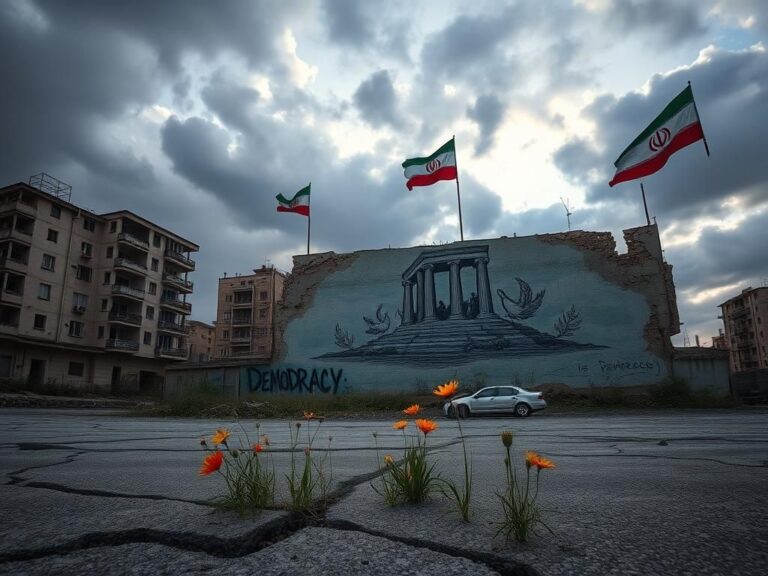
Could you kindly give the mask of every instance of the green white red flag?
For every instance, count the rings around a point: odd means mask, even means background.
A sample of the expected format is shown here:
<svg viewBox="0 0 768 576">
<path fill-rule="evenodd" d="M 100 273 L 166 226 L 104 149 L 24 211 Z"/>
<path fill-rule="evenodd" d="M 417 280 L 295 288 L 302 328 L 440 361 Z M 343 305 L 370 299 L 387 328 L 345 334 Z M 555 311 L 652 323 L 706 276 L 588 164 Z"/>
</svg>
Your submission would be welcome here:
<svg viewBox="0 0 768 576">
<path fill-rule="evenodd" d="M 406 159 L 402 164 L 407 181 L 406 186 L 410 190 L 418 186 L 428 186 L 442 180 L 457 180 L 457 172 L 454 139 L 451 139 L 428 157 Z"/>
<path fill-rule="evenodd" d="M 281 194 L 277 194 L 276 198 L 278 201 L 277 212 L 291 212 L 303 215 L 309 217 L 310 213 L 310 192 L 311 184 L 296 193 L 293 198 L 287 199 Z"/>
<path fill-rule="evenodd" d="M 693 97 L 692 89 L 689 85 L 667 105 L 660 115 L 626 148 L 615 162 L 617 170 L 613 178 L 609 183 L 611 187 L 621 182 L 637 179 L 654 173 L 664 166 L 672 154 L 684 147 L 704 138 L 702 128 Z"/>
</svg>

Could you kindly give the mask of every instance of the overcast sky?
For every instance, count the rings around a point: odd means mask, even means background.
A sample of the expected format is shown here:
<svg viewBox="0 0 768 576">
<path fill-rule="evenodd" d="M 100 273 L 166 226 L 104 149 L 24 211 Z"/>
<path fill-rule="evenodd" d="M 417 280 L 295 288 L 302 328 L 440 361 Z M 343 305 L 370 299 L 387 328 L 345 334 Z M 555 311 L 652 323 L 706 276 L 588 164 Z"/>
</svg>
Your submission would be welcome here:
<svg viewBox="0 0 768 576">
<path fill-rule="evenodd" d="M 292 255 L 306 251 L 306 218 L 276 212 L 275 194 L 290 195 L 312 181 L 312 251 L 345 251 L 458 240 L 455 184 L 451 181 L 407 192 L 400 164 L 407 157 L 427 155 L 455 134 L 466 239 L 557 232 L 567 229 L 561 197 L 569 202 L 573 229 L 612 231 L 624 251 L 621 229 L 645 223 L 638 181 L 608 187 L 616 157 L 690 80 L 712 154 L 708 159 L 700 142 L 676 154 L 662 171 L 644 179 L 650 210 L 660 226 L 666 258 L 673 266 L 680 313 L 688 332 L 707 343 L 720 326 L 717 305 L 745 288 L 768 282 L 768 158 L 768 2 L 757 0 L 396 1 L 203 1 L 3 0 L 0 4 L 0 184 L 5 185 L 44 171 L 74 186 L 72 202 L 101 213 L 127 208 L 198 243 L 193 319 L 215 320 L 217 277 L 247 272 L 267 261 L 289 272 Z"/>
</svg>

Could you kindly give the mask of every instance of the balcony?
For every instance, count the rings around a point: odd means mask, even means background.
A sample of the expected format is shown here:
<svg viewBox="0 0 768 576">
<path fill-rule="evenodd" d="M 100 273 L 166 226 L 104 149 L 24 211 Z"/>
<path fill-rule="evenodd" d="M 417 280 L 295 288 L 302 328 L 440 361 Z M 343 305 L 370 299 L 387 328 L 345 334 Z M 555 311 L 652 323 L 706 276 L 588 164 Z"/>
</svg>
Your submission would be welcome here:
<svg viewBox="0 0 768 576">
<path fill-rule="evenodd" d="M 250 326 L 252 323 L 252 316 L 233 316 L 231 322 L 231 326 Z"/>
<path fill-rule="evenodd" d="M 27 259 L 22 257 L 2 256 L 0 259 L 0 269 L 12 271 L 21 274 L 26 274 L 28 263 Z"/>
<path fill-rule="evenodd" d="M 234 300 L 232 303 L 232 307 L 235 308 L 251 308 L 253 305 L 253 300 L 243 300 L 237 301 L 239 300 Z"/>
<path fill-rule="evenodd" d="M 124 352 L 131 353 L 139 351 L 139 342 L 133 340 L 111 339 L 107 339 L 105 343 L 105 349 L 109 351 Z"/>
<path fill-rule="evenodd" d="M 251 336 L 249 335 L 247 336 L 232 336 L 229 342 L 233 345 L 250 345 L 251 340 Z"/>
<path fill-rule="evenodd" d="M 186 360 L 187 358 L 188 352 L 186 348 L 176 348 L 165 347 L 161 348 L 156 348 L 155 352 L 157 357 L 163 358 L 167 358 L 177 360 Z"/>
<path fill-rule="evenodd" d="M 142 322 L 142 317 L 140 314 L 132 313 L 128 313 L 111 311 L 108 318 L 110 322 L 125 324 L 133 326 L 141 326 Z"/>
<path fill-rule="evenodd" d="M 143 301 L 145 295 L 145 291 L 140 289 L 132 288 L 133 287 L 118 284 L 114 284 L 111 291 L 114 296 L 123 296 Z"/>
<path fill-rule="evenodd" d="M 172 250 L 165 250 L 164 254 L 166 258 L 174 263 L 191 271 L 195 269 L 195 262 L 189 258 L 185 257 L 183 254 L 176 252 Z"/>
<path fill-rule="evenodd" d="M 191 304 L 178 299 L 166 297 L 162 297 L 160 302 L 161 306 L 163 306 L 177 310 L 183 313 L 187 314 L 191 313 Z"/>
<path fill-rule="evenodd" d="M 149 251 L 149 243 L 129 233 L 122 233 L 118 234 L 117 239 L 118 243 L 123 243 L 147 252 Z"/>
<path fill-rule="evenodd" d="M 137 262 L 124 258 L 119 257 L 114 259 L 114 266 L 116 269 L 120 269 L 134 273 L 142 276 L 146 275 L 147 271 L 147 267 Z"/>
<path fill-rule="evenodd" d="M 183 292 L 190 293 L 193 291 L 193 282 L 184 279 L 175 275 L 167 273 L 163 273 L 163 283 L 174 287 Z"/>
<path fill-rule="evenodd" d="M 6 290 L 0 292 L 0 302 L 11 305 L 20 307 L 22 304 L 23 293 L 19 291 L 6 288 Z"/>
<path fill-rule="evenodd" d="M 172 321 L 168 321 L 158 320 L 158 329 L 162 331 L 172 332 L 177 333 L 188 334 L 190 330 L 189 327 Z"/>
<path fill-rule="evenodd" d="M 37 213 L 37 207 L 34 201 L 23 199 L 0 204 L 0 214 L 15 211 L 34 217 Z"/>
</svg>

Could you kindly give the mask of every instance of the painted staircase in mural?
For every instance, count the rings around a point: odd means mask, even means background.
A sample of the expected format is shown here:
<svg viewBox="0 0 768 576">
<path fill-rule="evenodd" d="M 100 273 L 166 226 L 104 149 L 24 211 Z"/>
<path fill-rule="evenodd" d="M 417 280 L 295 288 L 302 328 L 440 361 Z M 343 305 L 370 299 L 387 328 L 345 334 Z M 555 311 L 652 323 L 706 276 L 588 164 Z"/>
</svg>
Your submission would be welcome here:
<svg viewBox="0 0 768 576">
<path fill-rule="evenodd" d="M 521 307 L 524 313 L 516 315 L 507 308 L 507 304 L 502 300 L 508 319 L 494 313 L 491 283 L 488 274 L 488 245 L 480 246 L 462 246 L 423 251 L 402 275 L 402 323 L 391 332 L 383 334 L 359 346 L 325 354 L 318 357 L 369 362 L 424 365 L 464 364 L 488 358 L 541 355 L 605 347 L 592 344 L 575 342 L 539 331 L 518 321 L 532 315 L 541 303 L 544 291 L 531 300 L 530 288 L 520 279 L 521 295 L 519 301 L 512 301 L 499 289 L 500 297 Z M 447 306 L 441 301 L 436 303 L 435 274 L 449 273 L 450 302 Z M 470 266 L 475 270 L 475 290 L 469 299 L 465 299 L 461 279 L 461 269 Z M 364 316 L 365 323 L 370 327 L 372 319 Z M 377 310 L 377 317 L 381 319 L 381 304 Z M 339 329 L 337 324 L 337 346 Z"/>
</svg>

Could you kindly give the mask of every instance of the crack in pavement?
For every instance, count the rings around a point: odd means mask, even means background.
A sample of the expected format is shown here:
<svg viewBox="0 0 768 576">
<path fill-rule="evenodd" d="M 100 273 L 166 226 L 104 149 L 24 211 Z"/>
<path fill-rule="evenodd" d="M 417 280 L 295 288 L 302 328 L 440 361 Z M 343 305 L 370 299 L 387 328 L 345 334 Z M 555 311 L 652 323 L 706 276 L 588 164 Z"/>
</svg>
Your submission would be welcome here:
<svg viewBox="0 0 768 576">
<path fill-rule="evenodd" d="M 19 475 L 32 470 L 53 467 L 71 463 L 84 452 L 76 451 L 63 459 L 63 460 L 51 463 L 25 467 L 15 471 L 7 472 L 6 475 L 10 480 L 5 485 L 17 485 L 27 480 Z"/>
<path fill-rule="evenodd" d="M 207 500 L 197 500 L 177 498 L 162 495 L 152 494 L 139 494 L 123 493 L 92 489 L 86 489 L 74 488 L 60 484 L 50 482 L 34 481 L 25 481 L 25 479 L 19 479 L 24 484 L 16 483 L 19 487 L 43 489 L 53 490 L 59 492 L 79 495 L 114 498 L 139 499 L 161 501 L 170 501 L 186 503 L 209 507 L 215 507 L 215 504 Z"/>
<path fill-rule="evenodd" d="M 585 457 L 596 458 L 644 458 L 664 460 L 693 461 L 710 462 L 720 464 L 729 467 L 758 468 L 768 468 L 768 462 L 761 464 L 745 464 L 726 462 L 718 459 L 699 457 L 686 457 L 655 455 L 631 454 L 622 452 L 617 454 L 570 454 L 542 451 L 540 453 L 550 456 L 561 458 L 581 458 Z"/>
</svg>

